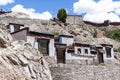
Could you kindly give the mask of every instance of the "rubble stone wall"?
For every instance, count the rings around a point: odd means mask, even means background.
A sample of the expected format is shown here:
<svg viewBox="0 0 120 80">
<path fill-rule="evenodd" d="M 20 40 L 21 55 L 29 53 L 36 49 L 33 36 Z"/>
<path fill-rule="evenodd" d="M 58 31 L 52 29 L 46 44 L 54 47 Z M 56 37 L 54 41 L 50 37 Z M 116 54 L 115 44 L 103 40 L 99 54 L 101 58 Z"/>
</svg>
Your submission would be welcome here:
<svg viewBox="0 0 120 80">
<path fill-rule="evenodd" d="M 53 67 L 51 67 L 51 69 L 53 80 L 119 80 L 120 76 L 120 69 L 118 65 L 106 65 L 102 64 L 98 65 L 72 65 L 74 64 L 68 65 L 63 64 L 59 64 Z"/>
</svg>

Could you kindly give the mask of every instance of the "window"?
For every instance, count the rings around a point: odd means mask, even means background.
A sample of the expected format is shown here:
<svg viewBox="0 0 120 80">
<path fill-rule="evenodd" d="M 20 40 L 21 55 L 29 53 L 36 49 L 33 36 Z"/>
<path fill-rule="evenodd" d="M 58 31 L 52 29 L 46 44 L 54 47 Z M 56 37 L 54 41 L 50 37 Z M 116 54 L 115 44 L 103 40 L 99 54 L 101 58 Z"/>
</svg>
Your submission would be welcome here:
<svg viewBox="0 0 120 80">
<path fill-rule="evenodd" d="M 77 52 L 79 54 L 81 54 L 81 49 L 79 48 Z"/>
<path fill-rule="evenodd" d="M 90 45 L 90 50 L 96 50 L 96 46 L 94 45 Z"/>
<path fill-rule="evenodd" d="M 85 49 L 85 54 L 88 54 L 88 49 Z"/>
<path fill-rule="evenodd" d="M 39 39 L 37 40 L 38 44 L 38 50 L 40 50 L 43 55 L 49 55 L 49 40 L 43 39 Z"/>
<path fill-rule="evenodd" d="M 14 32 L 20 30 L 20 26 L 14 26 Z"/>
</svg>

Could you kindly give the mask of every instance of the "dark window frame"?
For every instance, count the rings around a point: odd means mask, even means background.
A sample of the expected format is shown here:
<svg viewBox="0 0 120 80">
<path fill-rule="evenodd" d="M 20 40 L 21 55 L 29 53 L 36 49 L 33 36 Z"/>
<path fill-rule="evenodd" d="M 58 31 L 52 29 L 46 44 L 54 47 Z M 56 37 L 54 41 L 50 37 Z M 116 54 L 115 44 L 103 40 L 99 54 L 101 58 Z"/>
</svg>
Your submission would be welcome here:
<svg viewBox="0 0 120 80">
<path fill-rule="evenodd" d="M 84 49 L 85 54 L 88 54 L 88 49 Z"/>
<path fill-rule="evenodd" d="M 78 54 L 81 54 L 81 48 L 78 48 L 77 51 Z"/>
<path fill-rule="evenodd" d="M 49 46 L 50 40 L 37 38 L 38 47 L 38 51 L 39 49 L 41 52 L 42 48 L 40 40 L 47 40 L 47 44 L 46 42 L 47 46 L 46 48 L 47 52 L 46 50 L 47 53 L 43 53 L 44 57 L 45 56 L 49 55 Z"/>
</svg>

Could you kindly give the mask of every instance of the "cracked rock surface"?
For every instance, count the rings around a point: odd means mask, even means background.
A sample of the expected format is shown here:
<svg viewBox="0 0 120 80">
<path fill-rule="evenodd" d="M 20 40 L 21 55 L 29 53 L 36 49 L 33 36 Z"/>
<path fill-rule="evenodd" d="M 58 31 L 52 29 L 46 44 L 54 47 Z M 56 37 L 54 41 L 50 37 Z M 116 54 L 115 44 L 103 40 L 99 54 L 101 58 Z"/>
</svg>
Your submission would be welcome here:
<svg viewBox="0 0 120 80">
<path fill-rule="evenodd" d="M 32 46 L 30 44 L 23 41 L 14 41 L 13 43 L 13 40 L 11 36 L 5 28 L 4 25 L 0 25 L 0 80 L 52 80 L 50 71 L 48 65 L 48 64 L 45 60 L 42 54 L 37 50 L 32 48 Z"/>
</svg>

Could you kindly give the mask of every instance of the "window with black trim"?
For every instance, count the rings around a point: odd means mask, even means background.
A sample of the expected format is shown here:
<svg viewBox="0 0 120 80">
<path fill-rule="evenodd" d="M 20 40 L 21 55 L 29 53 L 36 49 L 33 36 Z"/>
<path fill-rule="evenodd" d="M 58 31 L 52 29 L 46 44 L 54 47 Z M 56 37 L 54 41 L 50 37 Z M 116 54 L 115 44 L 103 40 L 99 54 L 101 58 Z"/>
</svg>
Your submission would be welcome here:
<svg viewBox="0 0 120 80">
<path fill-rule="evenodd" d="M 79 48 L 77 52 L 79 54 L 81 54 L 81 49 Z"/>
<path fill-rule="evenodd" d="M 88 54 L 88 49 L 83 49 L 85 50 L 85 54 Z"/>
<path fill-rule="evenodd" d="M 20 26 L 14 26 L 14 32 L 17 31 L 19 31 L 20 30 Z"/>
</svg>

